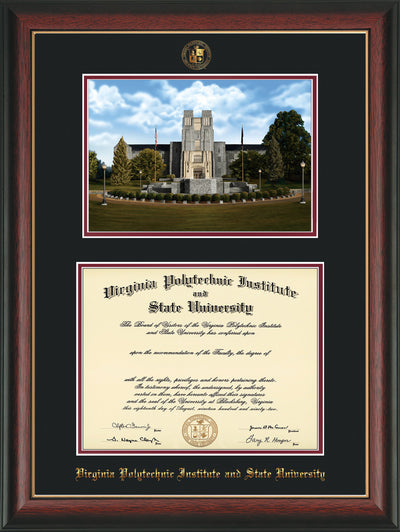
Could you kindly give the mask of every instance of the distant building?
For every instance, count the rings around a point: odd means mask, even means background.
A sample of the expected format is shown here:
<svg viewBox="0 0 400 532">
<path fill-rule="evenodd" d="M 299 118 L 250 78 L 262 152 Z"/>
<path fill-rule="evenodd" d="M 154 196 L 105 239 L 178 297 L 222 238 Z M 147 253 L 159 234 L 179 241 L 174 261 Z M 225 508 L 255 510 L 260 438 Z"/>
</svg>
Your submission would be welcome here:
<svg viewBox="0 0 400 532">
<path fill-rule="evenodd" d="M 241 144 L 227 144 L 222 141 L 214 141 L 213 119 L 211 110 L 203 110 L 200 117 L 193 117 L 193 110 L 185 110 L 182 122 L 182 141 L 172 141 L 168 144 L 157 144 L 157 150 L 161 156 L 169 174 L 174 174 L 177 178 L 188 179 L 202 179 L 219 178 L 230 173 L 229 166 L 241 152 Z M 147 148 L 154 149 L 154 144 L 131 144 L 127 146 L 128 159 L 133 159 L 143 150 Z M 254 150 L 264 154 L 265 150 L 262 144 L 243 144 L 243 150 Z"/>
</svg>

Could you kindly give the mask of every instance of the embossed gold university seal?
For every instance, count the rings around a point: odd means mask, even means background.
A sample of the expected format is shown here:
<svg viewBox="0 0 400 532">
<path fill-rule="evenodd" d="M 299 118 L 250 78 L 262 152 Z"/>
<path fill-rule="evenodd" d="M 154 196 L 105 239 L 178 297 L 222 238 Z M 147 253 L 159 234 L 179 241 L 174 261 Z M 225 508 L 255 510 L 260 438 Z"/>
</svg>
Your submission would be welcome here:
<svg viewBox="0 0 400 532">
<path fill-rule="evenodd" d="M 204 42 L 200 40 L 195 40 L 186 44 L 181 53 L 182 60 L 187 67 L 193 70 L 200 70 L 206 68 L 210 62 L 212 56 L 210 47 Z"/>
<path fill-rule="evenodd" d="M 218 429 L 217 425 L 213 419 L 206 415 L 200 414 L 192 416 L 185 421 L 182 428 L 182 433 L 185 440 L 191 445 L 197 447 L 204 447 L 209 445 L 215 441 L 218 433 Z"/>
</svg>

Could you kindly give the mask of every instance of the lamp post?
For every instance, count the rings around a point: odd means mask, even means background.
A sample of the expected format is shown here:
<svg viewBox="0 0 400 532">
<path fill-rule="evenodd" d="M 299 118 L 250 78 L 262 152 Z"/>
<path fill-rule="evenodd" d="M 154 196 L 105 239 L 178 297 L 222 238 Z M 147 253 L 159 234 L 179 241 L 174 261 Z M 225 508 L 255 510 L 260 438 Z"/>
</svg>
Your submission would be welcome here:
<svg viewBox="0 0 400 532">
<path fill-rule="evenodd" d="M 101 205 L 106 206 L 107 206 L 107 204 L 105 196 L 105 181 L 106 169 L 107 167 L 105 163 L 102 164 L 103 174 L 103 201 Z"/>
<path fill-rule="evenodd" d="M 303 160 L 300 164 L 300 165 L 302 169 L 302 196 L 300 202 L 300 204 L 306 204 L 306 202 L 304 198 L 304 173 L 305 163 Z"/>
<path fill-rule="evenodd" d="M 142 170 L 139 170 L 140 184 L 140 193 L 141 191 L 141 180 Z"/>
<path fill-rule="evenodd" d="M 258 170 L 259 176 L 259 189 L 261 193 L 261 176 L 262 170 L 260 169 Z"/>
</svg>

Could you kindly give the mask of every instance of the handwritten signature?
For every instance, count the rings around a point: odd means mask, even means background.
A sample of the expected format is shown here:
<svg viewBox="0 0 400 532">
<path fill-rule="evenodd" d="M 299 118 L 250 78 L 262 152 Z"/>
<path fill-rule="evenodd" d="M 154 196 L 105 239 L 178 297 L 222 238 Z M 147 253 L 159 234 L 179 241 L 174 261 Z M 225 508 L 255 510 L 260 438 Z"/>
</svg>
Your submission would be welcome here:
<svg viewBox="0 0 400 532">
<path fill-rule="evenodd" d="M 130 444 L 134 443 L 138 443 L 142 442 L 157 446 L 162 444 L 162 442 L 155 437 L 151 438 L 148 438 L 144 436 L 140 436 L 139 438 L 130 438 L 124 437 L 118 438 L 115 436 L 111 437 L 113 438 L 107 438 L 106 441 L 117 443 L 118 442 L 130 443 Z"/>
<path fill-rule="evenodd" d="M 255 430 L 286 430 L 290 431 L 288 425 L 284 426 L 281 426 L 277 424 L 273 425 L 254 426 L 250 425 L 248 430 L 250 431 Z"/>
<path fill-rule="evenodd" d="M 151 426 L 148 423 L 144 425 L 136 425 L 134 422 L 128 423 L 112 422 L 112 428 L 115 428 L 119 430 L 126 429 L 141 429 L 146 431 L 150 430 Z"/>
<path fill-rule="evenodd" d="M 156 437 L 146 436 L 138 434 L 140 435 L 135 435 L 135 437 L 120 436 L 114 435 L 110 438 L 106 438 L 106 441 L 115 443 L 119 442 L 130 443 L 128 444 L 143 443 L 153 445 L 161 445 L 161 441 Z M 162 431 L 162 429 L 153 427 L 148 423 L 142 425 L 138 425 L 134 422 L 125 423 L 121 422 L 113 421 L 111 425 L 113 429 L 119 431 L 127 429 L 134 429 L 139 431 L 143 431 L 147 433 L 151 432 L 158 433 Z"/>
<path fill-rule="evenodd" d="M 255 444 L 259 446 L 263 443 L 272 443 L 282 445 L 286 443 L 288 443 L 292 441 L 291 439 L 283 438 L 279 438 L 275 437 L 271 438 L 270 436 L 266 436 L 263 438 L 256 438 L 254 434 L 250 434 L 250 436 L 248 436 L 246 440 L 246 444 Z"/>
</svg>

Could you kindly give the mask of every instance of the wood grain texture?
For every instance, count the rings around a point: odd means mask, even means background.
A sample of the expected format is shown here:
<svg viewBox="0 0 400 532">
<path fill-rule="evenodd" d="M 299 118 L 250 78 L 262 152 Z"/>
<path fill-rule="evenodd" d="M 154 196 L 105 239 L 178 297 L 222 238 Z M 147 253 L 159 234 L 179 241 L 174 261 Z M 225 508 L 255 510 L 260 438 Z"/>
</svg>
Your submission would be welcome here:
<svg viewBox="0 0 400 532">
<path fill-rule="evenodd" d="M 370 126 L 370 293 L 370 402 L 371 498 L 385 512 L 390 512 L 390 500 L 389 485 L 385 478 L 392 468 L 388 437 L 390 433 L 390 419 L 391 413 L 389 401 L 390 397 L 390 335 L 385 321 L 391 310 L 391 289 L 390 282 L 391 248 L 390 239 L 391 223 L 390 200 L 391 194 L 389 176 L 390 163 L 389 159 L 390 133 L 388 126 L 390 117 L 389 113 L 390 92 L 388 83 L 389 65 L 386 59 L 389 54 L 389 44 L 388 40 L 390 17 L 383 17 L 371 28 L 370 79 Z"/>
<path fill-rule="evenodd" d="M 136 13 L 110 14 L 83 13 L 78 15 L 66 13 L 62 15 L 43 12 L 37 15 L 28 13 L 17 7 L 15 12 L 21 22 L 25 22 L 29 28 L 39 30 L 84 30 L 157 31 L 180 31 L 203 30 L 207 31 L 216 30 L 226 31 L 267 30 L 289 30 L 348 29 L 368 29 L 380 24 L 386 13 L 383 9 L 375 12 L 347 13 L 324 12 L 300 13 L 272 13 L 242 14 L 217 13 L 210 15 L 193 13 L 170 15 L 161 12 L 149 14 Z"/>
<path fill-rule="evenodd" d="M 61 522 L 66 526 L 89 525 L 102 527 L 121 526 L 138 526 L 146 524 L 154 526 L 163 525 L 167 528 L 173 524 L 174 528 L 194 526 L 205 529 L 212 523 L 224 524 L 229 530 L 235 530 L 240 527 L 254 527 L 261 524 L 265 526 L 282 525 L 292 526 L 297 525 L 306 526 L 317 525 L 321 527 L 334 524 L 339 527 L 367 525 L 371 527 L 385 526 L 389 524 L 383 513 L 371 501 L 363 500 L 334 499 L 330 500 L 314 499 L 245 499 L 241 498 L 217 499 L 198 498 L 192 499 L 165 499 L 144 498 L 111 500 L 107 499 L 67 500 L 35 500 L 27 502 L 9 525 L 23 527 L 33 523 L 54 527 Z"/>
<path fill-rule="evenodd" d="M 30 440 L 31 426 L 31 321 L 32 317 L 31 298 L 31 246 L 32 242 L 31 225 L 32 219 L 31 196 L 31 70 L 29 53 L 30 45 L 30 37 L 22 21 L 15 16 L 12 21 L 12 31 L 15 36 L 15 48 L 11 63 L 13 67 L 12 77 L 14 82 L 12 87 L 13 101 L 13 124 L 11 166 L 13 175 L 12 186 L 12 203 L 10 207 L 12 220 L 12 232 L 10 240 L 14 244 L 11 252 L 13 266 L 10 291 L 13 295 L 11 314 L 13 327 L 12 336 L 13 346 L 12 361 L 13 389 L 15 394 L 11 402 L 11 414 L 12 426 L 10 434 L 12 444 L 11 448 L 13 453 L 11 459 L 12 469 L 11 482 L 12 482 L 10 503 L 12 513 L 22 507 L 30 495 L 30 463 L 31 444 Z"/>
<path fill-rule="evenodd" d="M 367 5 L 341 12 L 330 7 L 312 8 L 292 8 L 291 12 L 277 12 L 278 8 L 251 13 L 218 12 L 211 14 L 190 12 L 167 14 L 160 8 L 158 13 L 128 12 L 90 13 L 53 10 L 47 5 L 40 13 L 32 4 L 27 7 L 13 6 L 13 23 L 14 99 L 12 135 L 14 148 L 12 166 L 15 179 L 12 208 L 14 249 L 12 259 L 15 268 L 12 288 L 15 298 L 11 313 L 14 318 L 13 339 L 13 399 L 10 467 L 14 473 L 10 490 L 10 527 L 100 527 L 143 528 L 147 526 L 178 529 L 220 527 L 232 530 L 274 526 L 313 527 L 352 526 L 362 528 L 393 527 L 390 517 L 390 387 L 389 332 L 386 317 L 390 315 L 390 265 L 391 242 L 390 214 L 387 209 L 391 193 L 386 139 L 390 137 L 389 80 L 389 45 L 390 3 L 382 3 L 369 9 Z M 129 499 L 30 499 L 31 458 L 30 453 L 31 297 L 31 91 L 30 30 L 189 30 L 245 30 L 370 29 L 370 235 L 370 357 L 371 491 L 369 499 L 330 499 L 194 498 L 159 499 L 151 498 Z"/>
</svg>

